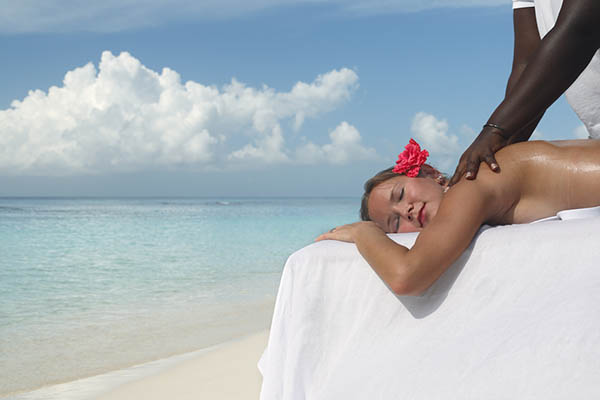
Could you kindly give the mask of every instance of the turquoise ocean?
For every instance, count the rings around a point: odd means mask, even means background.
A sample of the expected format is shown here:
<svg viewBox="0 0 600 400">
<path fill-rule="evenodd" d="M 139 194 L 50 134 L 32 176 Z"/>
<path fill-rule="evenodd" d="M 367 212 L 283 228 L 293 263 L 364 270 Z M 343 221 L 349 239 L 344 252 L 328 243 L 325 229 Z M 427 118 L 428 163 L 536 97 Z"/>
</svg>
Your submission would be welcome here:
<svg viewBox="0 0 600 400">
<path fill-rule="evenodd" d="M 334 226 L 358 220 L 359 198 L 0 198 L 0 371 L 0 398 L 28 398 L 27 393 L 33 390 L 198 350 L 268 328 L 284 263 L 291 253 L 311 243 L 317 235 Z"/>
</svg>

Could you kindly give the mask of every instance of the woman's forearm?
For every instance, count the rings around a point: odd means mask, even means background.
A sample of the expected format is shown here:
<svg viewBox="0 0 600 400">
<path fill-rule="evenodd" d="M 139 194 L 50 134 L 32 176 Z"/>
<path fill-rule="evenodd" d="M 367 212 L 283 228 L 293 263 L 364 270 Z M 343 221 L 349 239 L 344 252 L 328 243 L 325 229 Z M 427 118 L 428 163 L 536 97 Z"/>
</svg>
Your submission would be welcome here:
<svg viewBox="0 0 600 400">
<path fill-rule="evenodd" d="M 414 266 L 410 265 L 409 249 L 391 240 L 381 229 L 361 230 L 355 237 L 355 243 L 360 253 L 378 275 L 396 295 L 412 295 L 419 294 L 424 286 L 415 281 L 413 271 Z"/>
</svg>

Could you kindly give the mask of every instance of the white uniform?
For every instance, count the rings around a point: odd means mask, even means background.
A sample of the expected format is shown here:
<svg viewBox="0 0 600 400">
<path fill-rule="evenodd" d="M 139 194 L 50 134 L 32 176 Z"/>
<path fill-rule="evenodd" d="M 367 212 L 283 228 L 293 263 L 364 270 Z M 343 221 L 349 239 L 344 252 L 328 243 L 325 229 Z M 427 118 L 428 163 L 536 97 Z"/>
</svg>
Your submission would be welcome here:
<svg viewBox="0 0 600 400">
<path fill-rule="evenodd" d="M 591 138 L 600 139 L 600 51 L 597 51 L 588 66 L 565 93 L 568 101 L 576 113 L 583 122 Z M 542 38 L 553 28 L 559 13 L 562 4 L 562 0 L 513 0 L 513 8 L 535 7 L 536 19 L 540 35 Z"/>
</svg>

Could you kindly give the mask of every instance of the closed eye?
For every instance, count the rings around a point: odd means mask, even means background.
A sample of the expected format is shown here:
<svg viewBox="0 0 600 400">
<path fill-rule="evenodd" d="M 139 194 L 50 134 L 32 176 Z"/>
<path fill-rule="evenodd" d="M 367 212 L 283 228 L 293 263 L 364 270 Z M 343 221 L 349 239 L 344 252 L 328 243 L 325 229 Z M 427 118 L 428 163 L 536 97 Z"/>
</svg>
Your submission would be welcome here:
<svg viewBox="0 0 600 400">
<path fill-rule="evenodd" d="M 394 201 L 399 202 L 402 200 L 404 193 L 404 187 L 400 187 L 400 183 L 398 183 L 393 189 L 390 193 L 390 201 L 392 202 Z"/>
<path fill-rule="evenodd" d="M 400 222 L 400 217 L 398 214 L 396 217 L 395 223 L 395 227 L 394 232 L 396 232 L 396 234 L 399 230 Z M 398 204 L 402 199 L 404 194 L 404 187 L 402 187 L 402 188 L 399 195 L 398 194 L 397 200 Z M 396 192 L 397 194 L 397 189 Z"/>
</svg>

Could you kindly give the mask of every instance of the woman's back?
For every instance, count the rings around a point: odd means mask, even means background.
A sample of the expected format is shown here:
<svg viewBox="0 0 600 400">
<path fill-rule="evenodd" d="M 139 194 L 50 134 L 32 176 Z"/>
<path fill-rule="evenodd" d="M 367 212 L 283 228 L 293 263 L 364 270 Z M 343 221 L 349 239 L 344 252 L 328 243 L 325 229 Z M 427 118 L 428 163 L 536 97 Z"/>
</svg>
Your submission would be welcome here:
<svg viewBox="0 0 600 400">
<path fill-rule="evenodd" d="M 554 215 L 560 210 L 589 207 L 600 205 L 600 140 L 576 140 L 551 142 L 536 141 L 519 143 L 506 147 L 497 153 L 497 159 L 503 170 L 498 174 L 490 171 L 483 164 L 476 182 L 481 179 L 480 184 L 487 186 L 494 192 L 493 217 L 486 222 L 496 224 L 526 223 L 542 218 Z"/>
<path fill-rule="evenodd" d="M 495 155 L 502 168 L 501 173 L 495 173 L 483 165 L 476 180 L 461 180 L 444 194 L 441 183 L 430 177 L 393 176 L 371 188 L 367 204 L 370 220 L 342 226 L 320 236 L 317 240 L 334 239 L 355 242 L 358 250 L 380 276 L 396 294 L 418 294 L 430 286 L 468 247 L 482 224 L 503 224 L 524 223 L 554 215 L 561 210 L 596 206 L 600 205 L 600 140 L 554 142 L 527 142 L 507 146 Z M 410 249 L 391 240 L 385 232 L 408 232 L 405 226 L 421 232 Z"/>
</svg>

